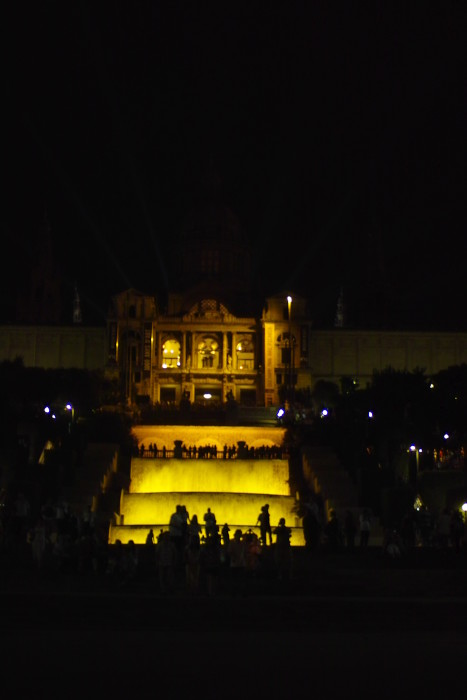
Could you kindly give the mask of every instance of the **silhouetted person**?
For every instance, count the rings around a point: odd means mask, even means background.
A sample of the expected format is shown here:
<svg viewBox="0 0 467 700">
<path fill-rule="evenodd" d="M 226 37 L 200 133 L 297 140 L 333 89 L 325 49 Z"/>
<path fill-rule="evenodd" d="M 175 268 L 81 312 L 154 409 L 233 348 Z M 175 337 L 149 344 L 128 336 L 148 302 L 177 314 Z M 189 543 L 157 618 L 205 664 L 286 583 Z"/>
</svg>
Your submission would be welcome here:
<svg viewBox="0 0 467 700">
<path fill-rule="evenodd" d="M 222 533 L 222 540 L 223 544 L 227 549 L 230 541 L 230 528 L 227 523 L 225 523 L 222 528 L 221 535 Z"/>
<path fill-rule="evenodd" d="M 185 563 L 186 585 L 188 593 L 197 593 L 199 586 L 201 547 L 201 541 L 200 537 L 201 531 L 201 527 L 198 522 L 197 515 L 194 514 L 188 527 L 188 532 L 187 543 L 185 549 Z"/>
<path fill-rule="evenodd" d="M 128 584 L 136 578 L 139 566 L 139 559 L 137 550 L 133 540 L 129 540 L 126 546 L 124 546 L 120 563 L 121 569 L 121 585 Z"/>
<path fill-rule="evenodd" d="M 169 535 L 172 542 L 176 548 L 178 555 L 179 564 L 182 560 L 183 546 L 184 545 L 183 538 L 183 530 L 184 524 L 181 512 L 181 505 L 177 505 L 175 512 L 171 515 L 169 523 Z"/>
<path fill-rule="evenodd" d="M 245 547 L 241 530 L 237 529 L 234 534 L 234 536 L 231 540 L 229 546 L 229 568 L 231 587 L 231 591 L 233 595 L 244 593 L 245 589 L 246 560 L 245 551 Z"/>
<path fill-rule="evenodd" d="M 155 544 L 155 538 L 154 533 L 152 527 L 146 536 L 144 552 L 144 562 L 143 566 L 147 569 L 151 569 L 153 567 L 155 560 L 155 553 L 156 549 Z"/>
<path fill-rule="evenodd" d="M 215 515 L 208 506 L 207 511 L 204 515 L 205 529 L 206 537 L 216 533 L 217 529 L 217 525 Z"/>
<path fill-rule="evenodd" d="M 182 526 L 182 538 L 183 544 L 186 544 L 188 537 L 188 532 L 189 514 L 185 505 L 180 505 L 180 515 Z"/>
<path fill-rule="evenodd" d="M 246 566 L 247 575 L 252 575 L 256 574 L 260 566 L 261 552 L 261 546 L 257 535 L 250 529 L 243 535 L 243 540 L 245 548 Z"/>
<path fill-rule="evenodd" d="M 46 524 L 43 518 L 39 517 L 31 533 L 31 545 L 32 559 L 34 564 L 38 570 L 42 569 L 45 554 L 47 546 L 47 535 Z"/>
<path fill-rule="evenodd" d="M 208 596 L 212 596 L 216 594 L 218 590 L 218 586 L 221 567 L 221 541 L 217 531 L 207 537 L 201 549 L 201 567 L 206 583 Z"/>
<path fill-rule="evenodd" d="M 31 508 L 30 502 L 23 492 L 19 492 L 17 497 L 13 504 L 13 519 L 12 517 L 15 538 L 17 542 L 25 541 L 26 535 L 30 524 Z"/>
<path fill-rule="evenodd" d="M 188 544 L 193 543 L 193 542 L 198 545 L 200 544 L 202 531 L 201 525 L 199 523 L 198 518 L 196 513 L 192 517 L 190 522 L 187 527 L 187 538 Z"/>
<path fill-rule="evenodd" d="M 451 531 L 451 515 L 448 508 L 445 508 L 442 512 L 438 517 L 436 524 L 436 537 L 439 548 L 448 548 Z"/>
<path fill-rule="evenodd" d="M 330 513 L 330 518 L 328 522 L 325 527 L 326 544 L 329 551 L 337 551 L 341 548 L 342 542 L 342 535 L 340 522 L 334 509 Z"/>
<path fill-rule="evenodd" d="M 364 509 L 360 516 L 360 547 L 367 547 L 369 543 L 369 540 L 371 528 L 371 524 L 370 515 L 368 510 Z"/>
<path fill-rule="evenodd" d="M 432 515 L 426 506 L 422 505 L 417 513 L 417 525 L 418 535 L 421 542 L 422 546 L 432 546 L 433 542 L 433 536 L 434 520 Z"/>
<path fill-rule="evenodd" d="M 387 555 L 392 559 L 397 559 L 401 556 L 402 552 L 402 543 L 399 534 L 396 530 L 387 529 L 385 533 L 383 544 L 383 552 Z"/>
<path fill-rule="evenodd" d="M 285 580 L 290 577 L 291 565 L 291 529 L 286 524 L 285 518 L 280 518 L 278 526 L 274 529 L 273 533 L 276 537 L 275 549 L 274 550 L 275 563 L 277 570 L 278 576 L 280 580 Z"/>
<path fill-rule="evenodd" d="M 272 545 L 272 534 L 270 522 L 269 504 L 265 504 L 262 508 L 257 520 L 256 525 L 260 524 L 259 525 L 260 529 L 260 536 L 263 546 L 267 546 L 267 539 L 269 539 L 269 544 Z"/>
<path fill-rule="evenodd" d="M 453 510 L 451 515 L 450 526 L 450 537 L 451 543 L 456 552 L 459 553 L 461 549 L 462 545 L 462 540 L 465 528 L 462 515 L 459 510 Z"/>
<path fill-rule="evenodd" d="M 355 545 L 355 540 L 357 532 L 357 523 L 353 512 L 349 508 L 346 512 L 344 520 L 344 532 L 346 545 L 348 549 L 353 549 Z"/>
</svg>

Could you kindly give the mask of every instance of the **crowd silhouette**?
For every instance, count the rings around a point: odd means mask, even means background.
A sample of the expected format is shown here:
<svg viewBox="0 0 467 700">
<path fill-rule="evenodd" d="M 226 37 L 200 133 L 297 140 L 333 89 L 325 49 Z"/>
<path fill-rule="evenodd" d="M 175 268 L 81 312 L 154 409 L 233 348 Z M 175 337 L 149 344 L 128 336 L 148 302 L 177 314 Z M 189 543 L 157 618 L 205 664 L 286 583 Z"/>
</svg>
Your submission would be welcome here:
<svg viewBox="0 0 467 700">
<path fill-rule="evenodd" d="M 273 445 L 250 446 L 246 444 L 237 445 L 233 444 L 229 445 L 225 444 L 220 449 L 216 444 L 199 445 L 201 446 L 191 445 L 187 446 L 183 443 L 180 447 L 180 457 L 184 459 L 283 459 L 287 457 L 287 453 L 283 446 Z M 172 458 L 177 455 L 177 448 L 168 449 L 165 445 L 158 447 L 157 444 L 149 443 L 148 446 L 142 444 L 134 449 L 133 456 L 138 457 L 152 459 L 156 458 L 161 459 Z"/>
<path fill-rule="evenodd" d="M 8 505 L 2 509 L 0 524 L 0 557 L 3 574 L 10 568 L 59 575 L 98 578 L 110 585 L 130 586 L 142 581 L 152 581 L 152 590 L 165 594 L 182 591 L 192 595 L 202 594 L 213 596 L 222 591 L 235 595 L 244 595 L 255 582 L 267 580 L 281 582 L 291 581 L 296 570 L 291 529 L 283 516 L 273 527 L 270 521 L 268 504 L 264 504 L 254 527 L 232 531 L 228 523 L 219 524 L 211 507 L 201 514 L 189 514 L 183 503 L 176 506 L 169 522 L 156 534 L 151 527 L 145 532 L 145 545 L 136 545 L 133 540 L 123 543 L 119 540 L 112 544 L 108 543 L 108 523 L 100 523 L 89 504 L 78 510 L 70 508 L 66 502 L 48 499 L 38 508 L 34 508 L 24 491 L 19 491 Z M 409 560 L 414 551 L 450 552 L 462 558 L 467 556 L 467 536 L 465 520 L 459 510 L 445 508 L 437 514 L 422 506 L 417 510 L 410 507 L 398 522 L 386 528 L 377 548 L 388 563 Z M 357 556 L 357 552 L 377 549 L 372 543 L 374 519 L 369 509 L 346 509 L 340 514 L 334 509 L 328 515 L 318 493 L 305 502 L 301 518 L 305 541 L 304 550 L 310 558 L 345 553 Z"/>
</svg>

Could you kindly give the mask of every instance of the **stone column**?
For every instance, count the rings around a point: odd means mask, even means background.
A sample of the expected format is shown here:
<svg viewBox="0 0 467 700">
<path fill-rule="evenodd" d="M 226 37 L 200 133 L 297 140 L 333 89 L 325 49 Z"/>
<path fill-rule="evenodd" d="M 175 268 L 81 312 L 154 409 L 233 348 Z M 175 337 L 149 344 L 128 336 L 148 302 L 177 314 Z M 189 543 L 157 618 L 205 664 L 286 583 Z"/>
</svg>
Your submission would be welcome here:
<svg viewBox="0 0 467 700">
<path fill-rule="evenodd" d="M 186 333 L 187 332 L 183 331 L 182 338 L 182 348 L 181 365 L 182 369 L 186 368 L 187 359 L 186 354 Z"/>
<path fill-rule="evenodd" d="M 228 336 L 226 332 L 224 330 L 223 335 L 223 340 L 222 361 L 222 367 L 224 372 L 224 374 L 227 368 L 227 360 L 228 340 Z"/>
<path fill-rule="evenodd" d="M 154 347 L 155 365 L 157 369 L 160 369 L 161 365 L 160 354 L 160 332 L 156 332 L 155 335 Z"/>
<path fill-rule="evenodd" d="M 237 371 L 237 352 L 236 348 L 237 342 L 237 336 L 236 332 L 232 332 L 232 359 L 233 369 Z"/>
</svg>

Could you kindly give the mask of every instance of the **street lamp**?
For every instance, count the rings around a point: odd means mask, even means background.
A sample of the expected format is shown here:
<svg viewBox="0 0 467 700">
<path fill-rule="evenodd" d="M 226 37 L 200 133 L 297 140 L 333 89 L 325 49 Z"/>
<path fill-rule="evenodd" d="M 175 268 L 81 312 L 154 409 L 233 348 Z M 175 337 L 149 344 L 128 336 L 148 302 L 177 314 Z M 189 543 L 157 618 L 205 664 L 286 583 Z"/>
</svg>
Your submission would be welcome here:
<svg viewBox="0 0 467 700">
<path fill-rule="evenodd" d="M 292 345 L 291 322 L 291 317 L 292 297 L 287 295 L 288 311 L 288 335 L 289 357 L 289 379 L 288 383 L 289 387 L 288 396 L 289 401 L 291 404 L 292 394 L 293 381 L 292 368 Z"/>
<path fill-rule="evenodd" d="M 418 475 L 420 464 L 420 453 L 422 453 L 422 448 L 417 448 L 413 443 L 410 447 L 410 452 L 415 452 L 416 458 L 416 469 Z"/>
<path fill-rule="evenodd" d="M 67 403 L 65 407 L 65 410 L 71 412 L 71 420 L 69 424 L 68 425 L 68 432 L 71 433 L 73 422 L 74 424 L 74 416 L 75 410 L 72 404 L 68 403 Z"/>
</svg>

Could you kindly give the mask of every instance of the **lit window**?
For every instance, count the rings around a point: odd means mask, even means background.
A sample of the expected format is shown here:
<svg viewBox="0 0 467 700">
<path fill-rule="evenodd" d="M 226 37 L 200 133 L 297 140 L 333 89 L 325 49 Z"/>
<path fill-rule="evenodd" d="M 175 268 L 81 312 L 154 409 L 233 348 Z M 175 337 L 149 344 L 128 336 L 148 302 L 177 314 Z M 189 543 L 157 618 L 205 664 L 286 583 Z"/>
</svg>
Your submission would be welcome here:
<svg viewBox="0 0 467 700">
<path fill-rule="evenodd" d="M 180 367 L 180 344 L 177 340 L 172 338 L 167 340 L 163 345 L 162 350 L 162 367 L 163 369 Z"/>
</svg>

